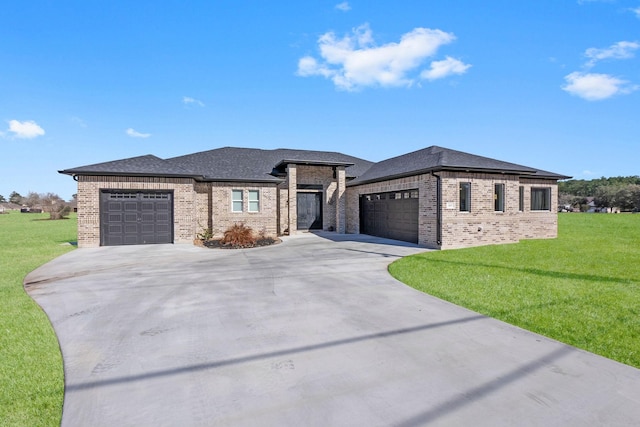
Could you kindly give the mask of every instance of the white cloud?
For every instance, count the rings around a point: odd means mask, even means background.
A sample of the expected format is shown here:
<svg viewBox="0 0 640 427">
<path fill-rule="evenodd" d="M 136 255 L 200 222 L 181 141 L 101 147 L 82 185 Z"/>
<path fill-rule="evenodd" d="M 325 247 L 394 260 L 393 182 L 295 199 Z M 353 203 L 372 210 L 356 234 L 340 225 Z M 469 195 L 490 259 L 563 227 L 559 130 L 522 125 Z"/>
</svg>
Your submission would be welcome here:
<svg viewBox="0 0 640 427">
<path fill-rule="evenodd" d="M 348 2 L 344 1 L 345 2 L 340 3 L 335 6 L 335 9 L 345 12 L 346 12 L 352 9 Z"/>
<path fill-rule="evenodd" d="M 629 10 L 636 15 L 636 17 L 640 19 L 640 7 L 636 7 L 638 8 L 633 8 Z"/>
<path fill-rule="evenodd" d="M 87 128 L 87 124 L 80 118 L 76 116 L 72 116 L 70 120 L 74 123 L 83 128 Z"/>
<path fill-rule="evenodd" d="M 567 83 L 562 89 L 573 95 L 577 96 L 590 101 L 594 101 L 606 99 L 616 95 L 630 93 L 638 89 L 638 86 L 632 85 L 628 82 L 606 74 L 590 73 L 574 72 L 564 77 Z"/>
<path fill-rule="evenodd" d="M 420 75 L 423 79 L 434 80 L 444 78 L 456 74 L 463 74 L 472 66 L 468 64 L 465 64 L 461 61 L 447 56 L 445 60 L 431 62 L 431 68 L 423 71 Z"/>
<path fill-rule="evenodd" d="M 44 129 L 38 125 L 35 121 L 27 121 L 21 122 L 17 120 L 9 120 L 9 127 L 8 131 L 13 133 L 13 137 L 23 139 L 30 139 L 45 135 Z"/>
<path fill-rule="evenodd" d="M 351 34 L 338 39 L 333 31 L 326 33 L 318 39 L 321 61 L 309 56 L 299 59 L 297 74 L 304 77 L 318 75 L 332 80 L 339 89 L 354 90 L 369 86 L 397 87 L 401 86 L 410 87 L 415 81 L 415 77 L 408 76 L 410 72 L 418 68 L 426 58 L 435 55 L 440 47 L 455 40 L 455 35 L 435 29 L 417 28 L 403 35 L 399 41 L 377 46 L 374 41 L 372 32 L 367 23 L 353 30 Z M 433 62 L 431 70 L 434 76 L 438 73 L 434 68 L 445 68 L 447 64 L 452 67 L 454 60 L 457 65 L 449 70 L 450 75 L 468 66 L 452 58 L 446 60 Z"/>
<path fill-rule="evenodd" d="M 138 132 L 131 128 L 127 128 L 125 133 L 131 137 L 138 138 L 147 138 L 151 136 L 151 134 L 149 133 L 142 133 Z"/>
<path fill-rule="evenodd" d="M 201 101 L 197 99 L 190 97 L 184 96 L 183 98 L 183 102 L 185 105 L 189 105 L 193 104 L 197 105 L 201 107 L 205 107 L 205 104 Z"/>
<path fill-rule="evenodd" d="M 589 60 L 586 64 L 587 67 L 592 67 L 599 61 L 606 59 L 628 59 L 634 57 L 634 51 L 640 48 L 640 44 L 636 42 L 620 41 L 607 48 L 602 49 L 596 48 L 590 48 L 586 50 L 585 55 Z"/>
</svg>

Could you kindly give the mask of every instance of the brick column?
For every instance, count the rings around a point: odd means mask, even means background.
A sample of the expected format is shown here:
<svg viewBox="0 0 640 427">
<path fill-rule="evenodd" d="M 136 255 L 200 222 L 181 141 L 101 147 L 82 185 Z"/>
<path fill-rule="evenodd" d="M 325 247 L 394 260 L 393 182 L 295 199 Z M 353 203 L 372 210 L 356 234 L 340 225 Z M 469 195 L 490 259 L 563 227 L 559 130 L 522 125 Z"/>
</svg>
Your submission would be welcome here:
<svg viewBox="0 0 640 427">
<path fill-rule="evenodd" d="M 346 234 L 346 174 L 344 165 L 336 168 L 336 179 L 337 183 L 336 196 L 336 232 L 342 234 Z"/>
<path fill-rule="evenodd" d="M 297 166 L 294 164 L 289 164 L 287 167 L 288 191 L 288 224 L 289 234 L 292 235 L 296 234 L 297 230 Z"/>
</svg>

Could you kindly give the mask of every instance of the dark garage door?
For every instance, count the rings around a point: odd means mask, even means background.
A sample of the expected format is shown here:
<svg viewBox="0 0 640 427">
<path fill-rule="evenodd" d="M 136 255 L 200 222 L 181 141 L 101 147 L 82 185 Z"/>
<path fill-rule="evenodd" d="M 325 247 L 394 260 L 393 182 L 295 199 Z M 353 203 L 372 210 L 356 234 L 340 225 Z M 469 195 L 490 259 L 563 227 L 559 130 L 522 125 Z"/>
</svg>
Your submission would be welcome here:
<svg viewBox="0 0 640 427">
<path fill-rule="evenodd" d="M 394 192 L 370 194 L 361 196 L 360 201 L 360 210 L 361 216 L 360 227 L 361 233 L 370 235 L 415 243 L 418 243 L 418 189 Z"/>
<path fill-rule="evenodd" d="M 133 191 L 129 192 L 115 191 L 102 191 L 101 196 L 101 245 L 105 246 L 168 243 L 173 243 L 173 204 L 171 192 L 165 192 Z"/>
</svg>

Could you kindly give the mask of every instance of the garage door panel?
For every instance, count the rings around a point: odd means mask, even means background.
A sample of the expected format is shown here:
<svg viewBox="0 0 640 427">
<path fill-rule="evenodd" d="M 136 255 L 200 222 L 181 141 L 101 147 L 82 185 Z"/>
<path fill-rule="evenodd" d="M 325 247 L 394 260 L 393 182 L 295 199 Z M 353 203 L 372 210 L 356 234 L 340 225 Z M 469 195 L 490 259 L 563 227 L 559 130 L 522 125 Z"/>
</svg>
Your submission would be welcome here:
<svg viewBox="0 0 640 427">
<path fill-rule="evenodd" d="M 361 209 L 361 232 L 365 234 L 416 243 L 418 242 L 418 220 L 419 202 L 417 190 L 397 192 L 371 194 L 362 196 Z"/>
<path fill-rule="evenodd" d="M 160 192 L 156 193 L 131 191 L 119 192 L 106 190 L 101 193 L 101 245 L 128 245 L 158 243 L 173 243 L 173 211 L 172 192 Z"/>
</svg>

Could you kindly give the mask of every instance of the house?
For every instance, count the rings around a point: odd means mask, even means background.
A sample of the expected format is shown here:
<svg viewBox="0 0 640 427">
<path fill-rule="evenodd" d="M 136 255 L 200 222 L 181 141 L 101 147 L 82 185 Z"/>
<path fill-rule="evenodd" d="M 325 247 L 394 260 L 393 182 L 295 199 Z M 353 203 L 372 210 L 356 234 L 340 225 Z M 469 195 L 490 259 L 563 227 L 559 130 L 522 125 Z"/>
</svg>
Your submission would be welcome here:
<svg viewBox="0 0 640 427">
<path fill-rule="evenodd" d="M 109 245 L 164 243 L 191 243 L 197 234 L 208 228 L 220 237 L 229 226 L 241 222 L 266 235 L 283 235 L 317 229 L 346 233 L 360 233 L 417 243 L 425 247 L 443 249 L 516 242 L 522 239 L 553 238 L 557 236 L 557 181 L 569 177 L 528 167 L 440 147 L 434 146 L 376 163 L 337 152 L 282 149 L 268 150 L 227 147 L 166 159 L 148 155 L 63 170 L 59 173 L 73 176 L 78 183 L 78 242 L 81 247 Z"/>
</svg>

